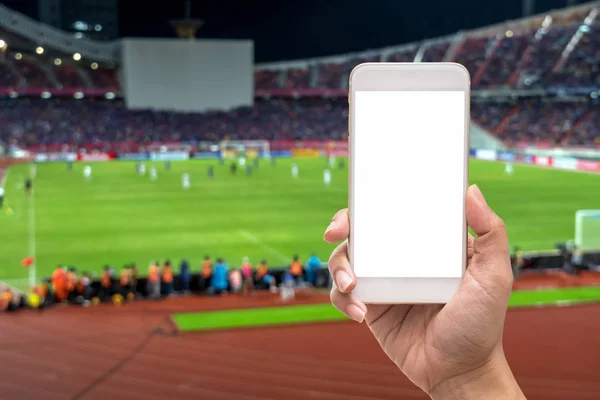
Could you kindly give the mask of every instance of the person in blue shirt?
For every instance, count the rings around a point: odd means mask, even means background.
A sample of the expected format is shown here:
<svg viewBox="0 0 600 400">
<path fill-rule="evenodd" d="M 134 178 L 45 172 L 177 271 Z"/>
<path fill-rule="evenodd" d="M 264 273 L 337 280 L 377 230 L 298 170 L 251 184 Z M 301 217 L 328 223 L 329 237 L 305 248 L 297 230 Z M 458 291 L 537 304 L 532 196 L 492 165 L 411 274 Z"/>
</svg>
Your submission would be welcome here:
<svg viewBox="0 0 600 400">
<path fill-rule="evenodd" d="M 219 258 L 215 264 L 211 280 L 211 289 L 214 294 L 222 294 L 226 293 L 228 286 L 228 280 L 227 265 L 222 258 Z"/>
<path fill-rule="evenodd" d="M 190 286 L 191 276 L 188 261 L 184 259 L 184 260 L 181 261 L 180 268 L 180 272 L 179 276 L 181 288 L 184 294 L 189 294 L 190 290 Z"/>
<path fill-rule="evenodd" d="M 321 262 L 319 258 L 313 253 L 307 262 L 305 270 L 306 270 L 306 277 L 308 282 L 312 285 L 316 285 L 318 270 L 321 266 Z"/>
</svg>

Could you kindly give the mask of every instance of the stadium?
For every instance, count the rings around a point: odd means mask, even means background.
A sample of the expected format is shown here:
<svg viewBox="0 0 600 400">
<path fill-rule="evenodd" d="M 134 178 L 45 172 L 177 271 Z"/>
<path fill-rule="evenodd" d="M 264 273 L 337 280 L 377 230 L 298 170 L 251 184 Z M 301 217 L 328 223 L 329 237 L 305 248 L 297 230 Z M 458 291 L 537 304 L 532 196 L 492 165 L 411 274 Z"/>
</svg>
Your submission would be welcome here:
<svg viewBox="0 0 600 400">
<path fill-rule="evenodd" d="M 420 399 L 428 397 L 392 364 L 366 326 L 351 321 L 330 304 L 332 280 L 326 263 L 335 247 L 321 239 L 334 213 L 348 206 L 348 85 L 351 69 L 363 62 L 455 62 L 466 66 L 472 79 L 469 180 L 480 187 L 489 204 L 506 223 L 514 278 L 502 343 L 514 377 L 528 399 L 599 399 L 600 384 L 596 376 L 600 338 L 596 334 L 600 317 L 600 209 L 597 193 L 600 183 L 600 2 L 562 2 L 560 8 L 484 26 L 395 45 L 293 60 L 254 62 L 261 44 L 248 39 L 201 39 L 203 21 L 191 18 L 191 1 L 180 2 L 186 18 L 170 21 L 178 38 L 143 38 L 110 36 L 110 22 L 98 22 L 68 1 L 59 1 L 76 23 L 53 26 L 42 3 L 36 19 L 15 3 L 0 4 L 0 358 L 0 399 L 192 398 L 215 399 Z M 444 169 L 444 160 L 428 158 L 426 137 L 421 148 L 396 150 L 420 152 L 423 162 Z M 439 262 L 443 256 L 432 251 L 422 262 Z M 117 1 L 101 2 L 118 14 Z M 407 242 L 398 251 L 411 251 Z"/>
</svg>

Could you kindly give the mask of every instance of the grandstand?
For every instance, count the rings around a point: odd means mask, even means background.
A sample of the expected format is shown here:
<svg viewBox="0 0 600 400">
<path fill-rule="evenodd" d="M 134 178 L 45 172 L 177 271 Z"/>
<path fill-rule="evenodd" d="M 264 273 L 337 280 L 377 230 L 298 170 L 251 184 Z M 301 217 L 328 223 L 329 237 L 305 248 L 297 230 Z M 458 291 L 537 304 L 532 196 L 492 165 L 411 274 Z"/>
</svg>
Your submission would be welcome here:
<svg viewBox="0 0 600 400">
<path fill-rule="evenodd" d="M 339 139 L 343 137 L 346 114 L 344 102 L 335 99 L 346 95 L 349 72 L 358 63 L 371 61 L 414 62 L 454 61 L 464 64 L 471 72 L 473 89 L 473 121 L 510 147 L 595 146 L 600 132 L 599 110 L 600 78 L 596 49 L 600 44 L 600 24 L 598 2 L 581 6 L 416 43 L 366 52 L 315 59 L 258 65 L 255 72 L 256 97 L 265 98 L 252 109 L 240 109 L 227 113 L 195 115 L 129 112 L 118 102 L 112 103 L 104 98 L 119 98 L 118 60 L 104 61 L 85 56 L 78 61 L 56 48 L 40 48 L 33 40 L 21 37 L 5 28 L 0 33 L 6 43 L 0 61 L 0 92 L 10 98 L 0 113 L 8 122 L 17 118 L 19 112 L 43 116 L 37 112 L 42 106 L 57 110 L 51 121 L 50 136 L 26 139 L 12 128 L 3 126 L 0 139 L 6 141 L 16 140 L 23 145 L 67 143 L 86 147 L 92 142 L 128 143 L 136 133 L 87 126 L 85 131 L 95 139 L 76 136 L 75 121 L 68 120 L 71 136 L 58 138 L 53 120 L 63 120 L 64 114 L 76 110 L 100 112 L 117 125 L 141 119 L 140 131 L 157 121 L 157 131 L 138 135 L 133 141 L 206 140 L 208 135 L 212 141 L 233 134 L 237 139 L 278 138 L 302 139 Z M 54 99 L 91 97 L 84 106 L 72 101 Z M 46 103 L 28 98 L 37 95 L 55 98 Z M 304 100 L 286 100 L 301 96 Z"/>
</svg>

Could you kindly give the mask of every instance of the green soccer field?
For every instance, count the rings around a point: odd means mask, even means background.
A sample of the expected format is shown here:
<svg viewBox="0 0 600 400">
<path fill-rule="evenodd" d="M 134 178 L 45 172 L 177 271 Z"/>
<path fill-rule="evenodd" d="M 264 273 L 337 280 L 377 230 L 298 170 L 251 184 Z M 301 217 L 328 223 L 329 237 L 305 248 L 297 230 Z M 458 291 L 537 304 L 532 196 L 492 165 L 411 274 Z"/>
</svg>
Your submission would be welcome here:
<svg viewBox="0 0 600 400">
<path fill-rule="evenodd" d="M 221 166 L 215 161 L 202 160 L 173 162 L 171 171 L 165 171 L 162 163 L 154 163 L 158 169 L 158 180 L 137 176 L 134 162 L 93 163 L 93 181 L 85 182 L 82 175 L 84 163 L 75 163 L 71 172 L 64 163 L 38 165 L 33 199 L 25 195 L 22 185 L 30 167 L 23 165 L 12 167 L 6 181 L 6 198 L 4 210 L 0 214 L 0 279 L 24 279 L 28 273 L 20 264 L 24 257 L 35 253 L 38 279 L 47 275 L 59 264 L 74 265 L 81 271 L 100 271 L 105 263 L 117 268 L 134 261 L 143 272 L 150 260 L 168 258 L 177 263 L 184 256 L 197 271 L 203 256 L 223 257 L 235 267 L 247 255 L 255 265 L 263 257 L 273 266 L 286 265 L 295 253 L 305 260 L 313 251 L 325 261 L 333 247 L 322 241 L 322 234 L 334 212 L 347 204 L 347 169 L 332 169 L 332 186 L 326 187 L 321 179 L 326 160 L 319 158 L 278 159 L 276 167 L 264 160 L 249 178 L 242 169 L 235 177 L 230 175 L 228 166 Z M 471 160 L 470 181 L 480 186 L 490 204 L 505 220 L 508 226 L 511 245 L 518 245 L 527 250 L 552 249 L 555 243 L 572 239 L 574 235 L 574 216 L 577 209 L 600 209 L 600 175 L 587 174 L 515 165 L 513 176 L 504 175 L 504 164 Z M 191 190 L 182 190 L 180 177 L 186 172 L 191 175 Z M 299 164 L 299 179 L 291 179 L 291 163 Z M 215 179 L 206 178 L 209 165 L 215 166 Z M 397 171 L 399 183 L 403 171 Z M 444 194 L 440 192 L 440 201 L 444 201 Z M 430 216 L 435 219 L 435 209 Z"/>
</svg>

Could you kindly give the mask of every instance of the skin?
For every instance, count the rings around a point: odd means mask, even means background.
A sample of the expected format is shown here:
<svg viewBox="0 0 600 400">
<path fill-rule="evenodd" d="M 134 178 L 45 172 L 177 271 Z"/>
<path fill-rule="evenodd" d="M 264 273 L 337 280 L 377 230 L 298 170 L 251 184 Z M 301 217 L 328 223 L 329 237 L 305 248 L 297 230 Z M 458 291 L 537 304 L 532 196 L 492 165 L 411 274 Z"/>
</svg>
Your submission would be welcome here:
<svg viewBox="0 0 600 400">
<path fill-rule="evenodd" d="M 366 305 L 352 296 L 351 292 L 356 285 L 356 279 L 348 258 L 349 213 L 347 209 L 341 210 L 335 215 L 323 238 L 330 243 L 342 242 L 333 252 L 329 261 L 329 268 L 334 280 L 331 296 L 332 304 L 342 312 L 359 323 L 365 322 L 388 356 L 409 379 L 434 399 L 521 399 L 525 398 L 512 374 L 505 357 L 502 345 L 502 335 L 505 317 L 513 281 L 506 228 L 503 222 L 487 204 L 479 188 L 474 185 L 468 188 L 466 199 L 466 211 L 467 223 L 476 236 L 468 236 L 468 258 L 467 269 L 458 292 L 446 305 L 432 304 L 414 305 L 406 304 L 388 305 L 372 304 Z"/>
</svg>

